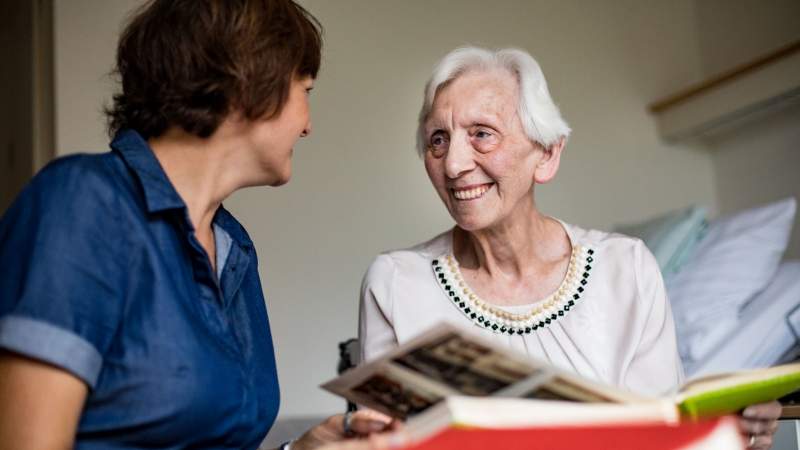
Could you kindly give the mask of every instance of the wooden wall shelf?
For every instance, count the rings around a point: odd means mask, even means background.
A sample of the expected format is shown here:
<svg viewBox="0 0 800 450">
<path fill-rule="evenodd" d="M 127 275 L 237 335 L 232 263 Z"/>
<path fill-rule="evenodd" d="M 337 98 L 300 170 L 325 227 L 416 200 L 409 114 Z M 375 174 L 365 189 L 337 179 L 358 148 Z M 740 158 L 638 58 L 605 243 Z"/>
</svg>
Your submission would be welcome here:
<svg viewBox="0 0 800 450">
<path fill-rule="evenodd" d="M 656 115 L 660 132 L 667 140 L 676 141 L 704 136 L 725 128 L 732 123 L 740 123 L 750 117 L 757 117 L 758 113 L 789 102 L 800 101 L 800 40 L 768 54 L 652 103 L 647 109 Z"/>
</svg>

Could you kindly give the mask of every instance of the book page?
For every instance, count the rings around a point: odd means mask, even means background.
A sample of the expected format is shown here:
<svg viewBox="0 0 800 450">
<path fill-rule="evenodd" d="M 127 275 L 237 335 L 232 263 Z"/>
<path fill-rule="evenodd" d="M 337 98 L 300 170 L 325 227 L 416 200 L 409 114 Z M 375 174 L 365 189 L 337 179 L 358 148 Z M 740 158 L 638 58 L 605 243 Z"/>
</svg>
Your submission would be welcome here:
<svg viewBox="0 0 800 450">
<path fill-rule="evenodd" d="M 443 324 L 421 335 L 369 364 L 359 366 L 324 384 L 323 388 L 363 406 L 369 407 L 402 419 L 418 414 L 448 396 L 460 395 L 477 396 L 489 396 L 506 390 L 516 383 L 541 373 L 547 374 L 550 369 L 546 366 L 537 367 L 534 363 L 507 351 L 450 325 Z"/>
<path fill-rule="evenodd" d="M 496 398 L 450 397 L 424 413 L 410 420 L 406 428 L 410 434 L 423 435 L 446 426 L 494 428 L 506 428 L 539 426 L 580 425 L 666 423 L 675 424 L 679 419 L 676 409 L 669 401 L 661 400 L 633 404 L 587 403 L 533 400 L 514 398 Z"/>
<path fill-rule="evenodd" d="M 350 387 L 350 399 L 355 402 L 397 418 L 404 420 L 409 417 L 420 413 L 437 403 L 447 396 L 448 392 L 439 390 L 435 385 L 431 386 L 417 380 L 409 379 L 407 375 L 391 366 L 386 366 L 382 371 L 374 373 Z"/>
<path fill-rule="evenodd" d="M 525 394 L 524 398 L 534 399 L 567 401 L 591 403 L 617 403 L 618 399 L 614 398 L 610 398 L 595 390 L 590 390 L 566 379 L 559 376 L 555 376 L 545 383 L 533 390 Z"/>
<path fill-rule="evenodd" d="M 358 404 L 375 409 L 402 419 L 421 413 L 446 397 L 456 395 L 480 397 L 496 396 L 503 397 L 521 397 L 586 402 L 626 402 L 649 400 L 566 372 L 549 364 L 517 353 L 485 338 L 446 323 L 442 323 L 374 361 L 355 368 L 324 384 L 323 388 Z"/>
<path fill-rule="evenodd" d="M 457 391 L 463 395 L 478 396 L 486 396 L 491 395 L 543 370 L 534 368 L 530 365 L 515 361 L 489 347 L 454 333 L 450 333 L 392 359 L 392 362 L 424 375 Z"/>
</svg>

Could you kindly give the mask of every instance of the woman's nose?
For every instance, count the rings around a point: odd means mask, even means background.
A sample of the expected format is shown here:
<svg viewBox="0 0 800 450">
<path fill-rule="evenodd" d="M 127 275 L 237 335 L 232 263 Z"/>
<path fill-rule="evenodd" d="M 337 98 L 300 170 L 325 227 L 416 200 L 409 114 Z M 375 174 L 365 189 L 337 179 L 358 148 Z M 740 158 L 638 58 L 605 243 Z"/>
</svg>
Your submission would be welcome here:
<svg viewBox="0 0 800 450">
<path fill-rule="evenodd" d="M 449 147 L 445 156 L 445 170 L 447 178 L 454 179 L 470 171 L 475 168 L 474 151 L 467 139 L 453 139 Z"/>
<path fill-rule="evenodd" d="M 309 121 L 301 133 L 301 137 L 305 137 L 311 134 L 312 129 L 312 125 L 310 121 Z"/>
</svg>

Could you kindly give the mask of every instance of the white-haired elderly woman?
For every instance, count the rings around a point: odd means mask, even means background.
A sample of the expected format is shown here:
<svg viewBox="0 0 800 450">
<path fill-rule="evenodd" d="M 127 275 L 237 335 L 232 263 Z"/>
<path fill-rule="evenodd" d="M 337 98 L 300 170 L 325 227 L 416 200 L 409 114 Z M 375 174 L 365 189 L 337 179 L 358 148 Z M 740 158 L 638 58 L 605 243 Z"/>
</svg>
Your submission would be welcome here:
<svg viewBox="0 0 800 450">
<path fill-rule="evenodd" d="M 473 47 L 453 50 L 437 65 L 427 85 L 419 120 L 417 146 L 431 182 L 456 224 L 452 229 L 412 248 L 384 253 L 376 258 L 365 275 L 361 292 L 360 333 L 363 360 L 370 360 L 444 320 L 479 331 L 516 350 L 593 379 L 641 393 L 660 394 L 676 388 L 683 380 L 672 315 L 660 272 L 653 255 L 640 240 L 571 225 L 538 211 L 534 187 L 554 179 L 570 129 L 552 100 L 539 64 L 527 53 L 516 49 L 493 51 Z M 742 420 L 752 448 L 769 448 L 779 409 L 776 403 L 752 406 L 743 412 L 753 420 Z"/>
</svg>

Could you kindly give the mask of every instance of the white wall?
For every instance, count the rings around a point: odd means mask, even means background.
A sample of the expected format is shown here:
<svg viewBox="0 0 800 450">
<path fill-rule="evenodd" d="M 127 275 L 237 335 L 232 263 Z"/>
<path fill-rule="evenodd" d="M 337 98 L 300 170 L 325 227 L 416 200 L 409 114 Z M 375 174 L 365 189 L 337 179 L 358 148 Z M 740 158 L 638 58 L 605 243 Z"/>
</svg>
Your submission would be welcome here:
<svg viewBox="0 0 800 450">
<path fill-rule="evenodd" d="M 344 403 L 316 388 L 334 374 L 337 352 L 336 343 L 356 333 L 357 295 L 363 270 L 380 250 L 411 245 L 450 227 L 451 221 L 431 188 L 413 148 L 415 123 L 424 82 L 434 63 L 450 49 L 468 43 L 490 46 L 518 46 L 531 51 L 540 61 L 555 98 L 574 130 L 557 181 L 536 192 L 543 211 L 582 225 L 604 228 L 695 202 L 717 208 L 711 158 L 707 152 L 662 144 L 646 108 L 647 103 L 700 78 L 702 70 L 697 41 L 694 0 L 678 0 L 667 2 L 624 0 L 602 2 L 541 0 L 378 1 L 368 0 L 308 0 L 301 2 L 322 21 L 326 31 L 323 67 L 312 100 L 314 133 L 296 147 L 293 181 L 280 189 L 258 188 L 237 193 L 226 204 L 249 230 L 257 246 L 276 348 L 283 395 L 283 417 L 339 411 Z M 116 36 L 123 16 L 137 1 L 56 0 L 57 141 L 59 154 L 106 148 L 100 107 L 110 99 L 111 86 L 104 74 L 111 68 Z"/>
</svg>

